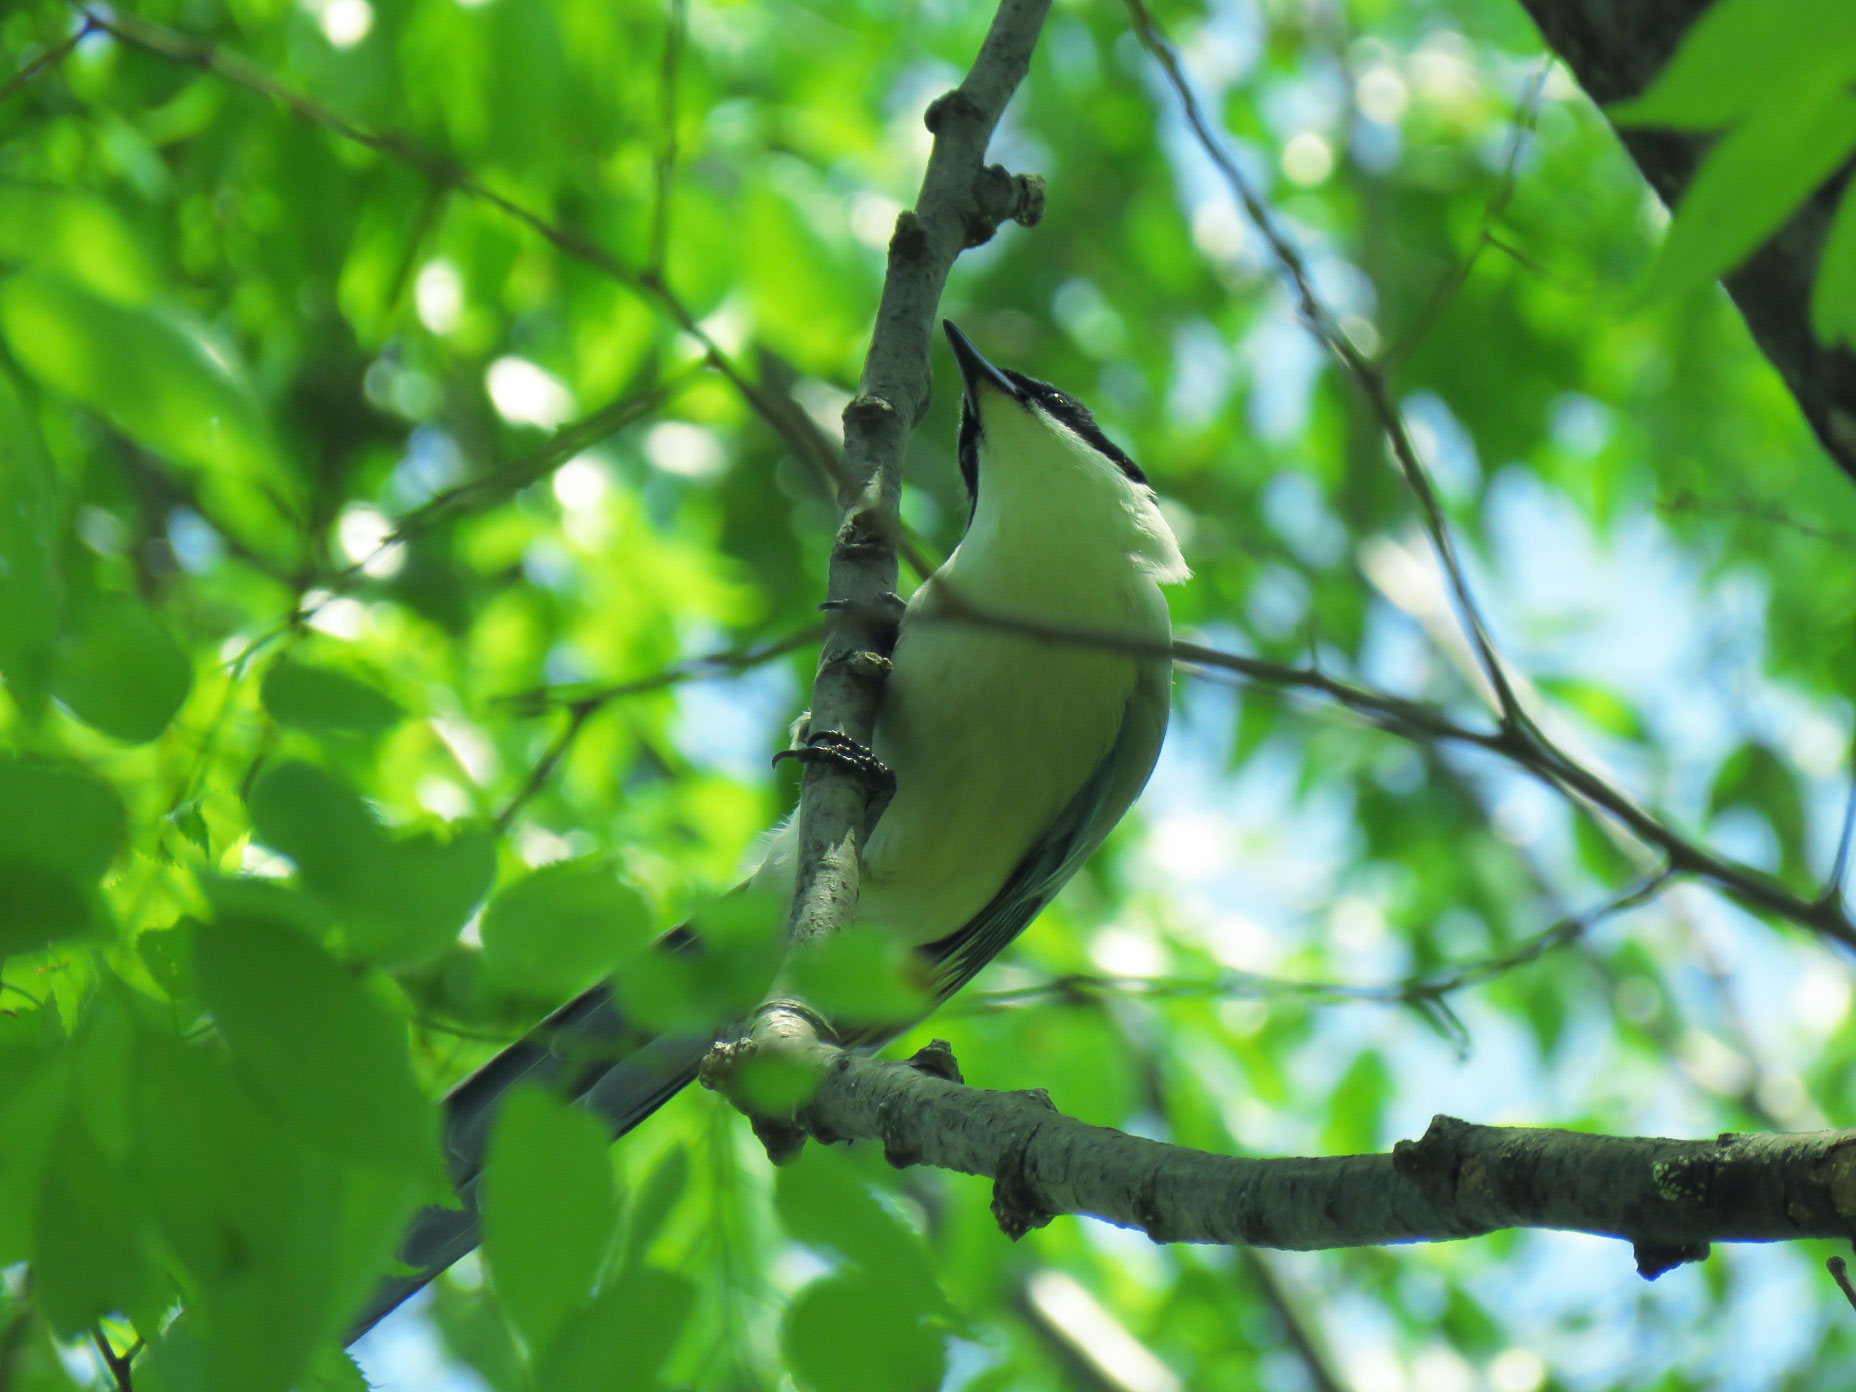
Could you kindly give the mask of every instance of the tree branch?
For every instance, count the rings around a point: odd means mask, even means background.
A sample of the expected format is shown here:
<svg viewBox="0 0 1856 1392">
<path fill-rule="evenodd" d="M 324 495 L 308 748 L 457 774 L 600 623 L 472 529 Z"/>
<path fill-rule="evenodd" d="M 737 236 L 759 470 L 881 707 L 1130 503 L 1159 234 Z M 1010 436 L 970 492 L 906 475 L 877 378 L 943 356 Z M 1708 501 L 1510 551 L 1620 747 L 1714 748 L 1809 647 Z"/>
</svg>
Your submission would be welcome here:
<svg viewBox="0 0 1856 1392">
<path fill-rule="evenodd" d="M 86 16 L 75 31 L 63 41 L 31 60 L 0 85 L 0 103 L 4 102 L 50 68 L 62 63 L 75 49 L 81 41 L 96 29 L 95 22 Z"/>
<path fill-rule="evenodd" d="M 817 1140 L 878 1140 L 895 1166 L 924 1165 L 994 1179 L 993 1210 L 1003 1230 L 1013 1239 L 1061 1214 L 1087 1215 L 1143 1231 L 1154 1240 L 1306 1250 L 1469 1238 L 1508 1228 L 1545 1228 L 1616 1237 L 1633 1243 L 1639 1272 L 1647 1277 L 1706 1255 L 1711 1242 L 1856 1237 L 1856 1131 L 1723 1136 L 1701 1141 L 1605 1136 L 1547 1128 L 1489 1127 L 1439 1115 L 1420 1140 L 1400 1142 L 1390 1153 L 1323 1158 L 1223 1157 L 1093 1126 L 1059 1113 L 1043 1092 L 995 1092 L 964 1086 L 944 1045 L 932 1045 L 907 1063 L 869 1059 L 818 1045 L 825 1081 L 796 1119 Z"/>
<path fill-rule="evenodd" d="M 949 270 L 962 249 L 984 242 L 1005 219 L 1034 223 L 1042 207 L 1042 182 L 982 164 L 1000 114 L 1028 68 L 1050 0 L 1003 0 L 980 51 L 960 86 L 931 103 L 924 119 L 935 137 L 915 209 L 900 213 L 890 244 L 884 287 L 858 393 L 844 411 L 846 471 L 860 489 L 846 504 L 830 562 L 828 622 L 813 694 L 811 728 L 869 745 L 886 669 L 897 567 L 901 457 L 907 438 L 929 408 L 933 320 Z M 798 871 L 789 935 L 796 946 L 828 937 L 849 921 L 857 901 L 859 849 L 867 799 L 862 782 L 829 764 L 813 764 L 807 770 L 800 799 Z"/>
</svg>

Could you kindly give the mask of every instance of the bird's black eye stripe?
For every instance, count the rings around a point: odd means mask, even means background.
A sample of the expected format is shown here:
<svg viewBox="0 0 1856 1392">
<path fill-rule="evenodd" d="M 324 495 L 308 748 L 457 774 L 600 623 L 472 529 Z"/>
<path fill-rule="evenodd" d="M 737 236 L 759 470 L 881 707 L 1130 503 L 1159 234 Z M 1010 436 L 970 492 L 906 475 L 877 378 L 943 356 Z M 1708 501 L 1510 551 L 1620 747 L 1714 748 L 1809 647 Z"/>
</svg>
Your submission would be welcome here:
<svg viewBox="0 0 1856 1392">
<path fill-rule="evenodd" d="M 1128 479 L 1146 485 L 1146 476 L 1128 455 L 1106 437 L 1088 409 L 1073 397 L 1049 384 L 1006 368 L 1003 373 L 1018 389 L 1021 400 L 1036 403 L 1116 464 Z"/>
</svg>

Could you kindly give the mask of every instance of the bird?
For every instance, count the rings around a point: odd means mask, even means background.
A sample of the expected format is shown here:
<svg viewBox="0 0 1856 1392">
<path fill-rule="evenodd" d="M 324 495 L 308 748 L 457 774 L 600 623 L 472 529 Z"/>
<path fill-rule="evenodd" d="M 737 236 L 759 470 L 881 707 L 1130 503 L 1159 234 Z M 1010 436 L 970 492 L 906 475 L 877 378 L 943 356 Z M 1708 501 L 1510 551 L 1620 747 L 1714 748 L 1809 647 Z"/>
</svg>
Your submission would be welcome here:
<svg viewBox="0 0 1856 1392">
<path fill-rule="evenodd" d="M 826 732 L 807 737 L 796 754 L 840 762 L 880 785 L 875 818 L 863 840 L 854 928 L 888 933 L 915 953 L 929 1010 L 963 987 L 1037 916 L 1109 834 L 1149 780 L 1169 722 L 1171 617 L 1163 588 L 1190 578 L 1179 544 L 1145 475 L 1074 396 L 1022 373 L 993 366 L 951 320 L 942 323 L 962 380 L 957 459 L 968 502 L 968 523 L 956 549 L 903 606 L 869 750 Z M 607 985 L 571 1001 L 460 1084 L 446 1097 L 446 1151 L 464 1208 L 424 1210 L 401 1245 L 400 1260 L 415 1273 L 383 1280 L 350 1330 L 351 1341 L 478 1242 L 475 1196 L 490 1131 L 500 1102 L 515 1085 L 538 1082 L 597 1112 L 617 1140 L 693 1080 L 704 1054 L 741 1022 L 718 1022 L 717 1030 L 646 1038 L 624 1020 Z M 749 887 L 791 897 L 799 848 L 796 816 L 766 836 L 745 877 Z M 850 1047 L 878 1047 L 917 1021 L 872 1019 L 841 1022 L 837 1040 Z M 671 954 L 704 952 L 700 925 L 681 926 L 659 942 Z"/>
</svg>

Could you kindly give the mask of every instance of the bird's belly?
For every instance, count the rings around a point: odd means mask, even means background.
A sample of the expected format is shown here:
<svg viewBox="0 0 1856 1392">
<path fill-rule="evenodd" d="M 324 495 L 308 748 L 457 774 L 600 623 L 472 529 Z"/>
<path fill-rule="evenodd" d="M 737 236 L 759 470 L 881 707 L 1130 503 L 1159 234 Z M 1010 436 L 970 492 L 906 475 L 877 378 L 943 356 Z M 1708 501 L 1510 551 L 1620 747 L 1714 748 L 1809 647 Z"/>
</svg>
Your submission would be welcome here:
<svg viewBox="0 0 1856 1392">
<path fill-rule="evenodd" d="M 965 924 L 999 891 L 1018 864 L 1100 765 L 1119 732 L 1136 675 L 1134 660 L 1122 655 L 948 624 L 930 624 L 902 636 L 876 731 L 875 752 L 896 773 L 896 792 L 867 845 L 857 919 L 919 944 L 935 941 Z"/>
</svg>

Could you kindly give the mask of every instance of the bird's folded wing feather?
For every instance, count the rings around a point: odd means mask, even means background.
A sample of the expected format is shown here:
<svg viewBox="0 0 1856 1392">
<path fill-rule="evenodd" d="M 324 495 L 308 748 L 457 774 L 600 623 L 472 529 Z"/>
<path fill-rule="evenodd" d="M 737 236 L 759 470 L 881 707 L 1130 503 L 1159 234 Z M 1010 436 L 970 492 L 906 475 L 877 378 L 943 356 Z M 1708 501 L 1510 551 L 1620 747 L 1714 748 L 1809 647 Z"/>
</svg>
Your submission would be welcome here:
<svg viewBox="0 0 1856 1392">
<path fill-rule="evenodd" d="M 1042 838 L 1033 845 L 992 900 L 962 928 L 922 948 L 934 965 L 933 993 L 942 1002 L 963 987 L 1042 910 L 1114 827 L 1147 782 L 1166 730 L 1170 692 L 1170 666 L 1143 663 L 1111 748 Z"/>
</svg>

